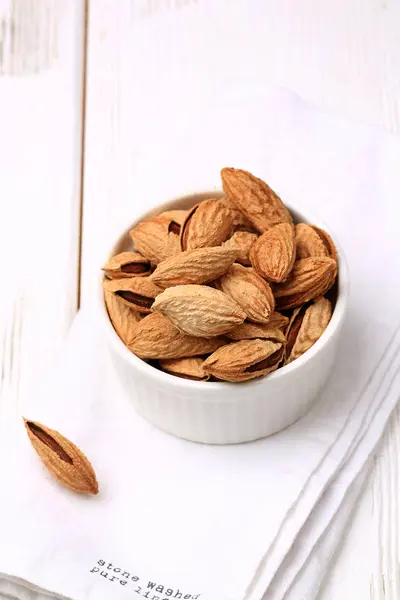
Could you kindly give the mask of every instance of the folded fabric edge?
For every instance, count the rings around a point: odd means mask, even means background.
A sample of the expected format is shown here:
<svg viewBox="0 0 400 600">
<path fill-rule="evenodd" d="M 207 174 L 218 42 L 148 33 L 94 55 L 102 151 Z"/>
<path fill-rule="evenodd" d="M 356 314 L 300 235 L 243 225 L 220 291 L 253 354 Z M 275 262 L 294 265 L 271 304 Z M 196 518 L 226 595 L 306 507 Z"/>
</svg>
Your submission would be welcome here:
<svg viewBox="0 0 400 600">
<path fill-rule="evenodd" d="M 324 533 L 316 544 L 312 552 L 307 558 L 303 566 L 285 594 L 282 600 L 297 600 L 301 598 L 305 600 L 315 600 L 327 579 L 329 572 L 329 568 L 333 566 L 339 555 L 339 547 L 344 538 L 346 529 L 352 520 L 357 508 L 357 502 L 362 496 L 367 485 L 372 463 L 371 459 L 364 467 L 350 487 L 337 511 L 328 524 Z"/>
<path fill-rule="evenodd" d="M 297 568 L 299 572 L 308 558 L 312 553 L 316 544 L 326 529 L 326 522 L 330 521 L 343 502 L 346 491 L 353 483 L 345 482 L 348 471 L 353 469 L 356 474 L 363 469 L 362 448 L 367 446 L 371 437 L 370 446 L 366 460 L 369 461 L 374 454 L 392 413 L 397 403 L 396 383 L 400 376 L 400 368 L 398 368 L 390 383 L 385 398 L 389 397 L 391 390 L 393 394 L 388 403 L 390 407 L 390 413 L 379 405 L 372 411 L 369 423 L 359 435 L 357 441 L 353 445 L 344 462 L 341 471 L 337 477 L 333 479 L 316 506 L 317 517 L 314 509 L 310 516 L 309 520 L 317 523 L 317 531 L 312 535 L 306 534 L 308 523 L 307 521 L 297 536 L 302 536 L 305 541 L 299 548 L 297 552 L 302 554 L 295 559 L 293 555 L 293 547 L 289 552 L 280 568 L 284 572 L 284 563 L 290 564 L 291 569 L 297 561 Z M 334 503 L 330 511 L 330 517 L 322 515 L 327 501 Z M 285 592 L 283 587 L 281 592 L 275 591 L 274 600 L 280 600 Z M 279 577 L 279 569 L 275 577 Z M 330 499 L 334 494 L 337 498 Z M 284 581 L 283 574 L 280 582 Z M 320 511 L 321 515 L 317 516 Z"/>
<path fill-rule="evenodd" d="M 373 397 L 365 412 L 359 429 L 347 449 L 341 462 L 330 472 L 323 485 L 312 491 L 313 499 L 306 499 L 307 489 L 302 493 L 298 503 L 304 504 L 302 515 L 299 519 L 296 519 L 295 532 L 287 534 L 290 539 L 283 543 L 278 555 L 274 555 L 285 527 L 289 528 L 290 519 L 293 519 L 293 513 L 287 516 L 281 526 L 272 546 L 263 558 L 252 582 L 247 591 L 246 600 L 259 600 L 270 585 L 286 557 L 290 552 L 294 541 L 306 523 L 313 509 L 348 459 L 349 453 L 353 454 L 361 442 L 365 433 L 373 424 L 373 420 L 385 399 L 389 398 L 385 405 L 386 409 L 385 416 L 376 444 L 383 432 L 385 426 L 397 402 L 397 394 L 390 394 L 400 370 L 397 359 L 400 352 L 400 332 L 399 328 L 389 344 L 391 351 L 391 356 L 377 387 L 379 392 L 383 385 L 387 385 L 386 392 L 380 400 L 376 400 L 377 394 Z M 310 486 L 317 473 L 315 470 L 305 485 Z M 354 417 L 354 410 L 349 417 Z M 274 556 L 274 561 L 270 560 Z M 296 504 L 293 509 L 296 510 Z"/>
</svg>

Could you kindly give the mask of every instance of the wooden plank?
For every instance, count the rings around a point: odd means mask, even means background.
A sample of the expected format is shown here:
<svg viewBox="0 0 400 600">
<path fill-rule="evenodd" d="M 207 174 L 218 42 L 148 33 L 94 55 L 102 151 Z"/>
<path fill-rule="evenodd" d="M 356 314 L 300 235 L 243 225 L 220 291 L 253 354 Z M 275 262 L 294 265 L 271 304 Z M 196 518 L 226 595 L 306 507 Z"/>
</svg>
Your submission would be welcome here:
<svg viewBox="0 0 400 600">
<path fill-rule="evenodd" d="M 0 254 L 2 258 L 2 293 L 0 297 L 0 419 L 4 424 L 6 413 L 22 409 L 19 404 L 46 373 L 76 311 L 78 290 L 78 261 L 80 237 L 80 185 L 83 37 L 84 29 L 84 1 L 44 0 L 0 0 Z M 24 404 L 27 414 L 30 402 Z"/>
<path fill-rule="evenodd" d="M 197 102 L 206 100 L 237 78 L 252 80 L 261 78 L 293 90 L 312 102 L 329 110 L 400 133 L 400 3 L 395 0 L 303 0 L 265 1 L 251 0 L 133 0 L 117 3 L 107 0 L 97 0 L 90 3 L 89 22 L 88 87 L 84 195 L 85 199 L 82 256 L 82 295 L 84 302 L 90 298 L 99 266 L 110 241 L 133 217 L 141 200 L 134 197 L 134 182 L 140 170 L 140 157 L 151 148 L 165 147 L 187 129 L 195 132 Z M 352 600 L 356 598 L 397 599 L 397 580 L 400 555 L 398 538 L 399 452 L 400 412 L 396 412 L 384 441 L 368 486 L 333 571 L 321 595 L 321 600 Z"/>
</svg>

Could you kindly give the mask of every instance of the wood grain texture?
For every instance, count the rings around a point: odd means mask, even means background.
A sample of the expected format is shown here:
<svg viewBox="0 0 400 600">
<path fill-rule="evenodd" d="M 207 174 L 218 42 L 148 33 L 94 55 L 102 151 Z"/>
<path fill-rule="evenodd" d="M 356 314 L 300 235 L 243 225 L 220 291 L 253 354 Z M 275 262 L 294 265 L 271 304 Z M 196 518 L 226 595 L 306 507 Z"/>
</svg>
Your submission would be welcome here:
<svg viewBox="0 0 400 600">
<path fill-rule="evenodd" d="M 169 140 L 196 128 L 196 109 L 199 97 L 206 101 L 230 81 L 259 78 L 292 89 L 306 99 L 328 110 L 400 133 L 400 3 L 396 0 L 302 0 L 245 0 L 134 0 L 118 3 L 104 0 L 90 2 L 85 170 L 84 177 L 84 210 L 82 260 L 82 298 L 89 302 L 98 268 L 111 241 L 143 207 L 141 199 L 134 196 L 134 182 L 140 168 L 140 156 L 157 145 L 159 130 Z M 399 470 L 400 414 L 398 410 L 385 437 L 368 485 L 333 569 L 321 593 L 321 600 L 399 599 Z M 196 27 L 187 27 L 189 19 L 195 19 Z"/>
<path fill-rule="evenodd" d="M 54 12 L 55 4 L 54 0 L 43 0 L 39 3 L 32 0 L 5 0 L 0 5 L 0 73 L 17 76 L 32 74 L 48 69 L 55 64 L 59 56 L 59 28 L 64 11 L 60 2 L 56 8 L 57 12 L 57 19 Z"/>
<path fill-rule="evenodd" d="M 29 399 L 29 393 L 46 372 L 69 326 L 77 307 L 80 190 L 82 77 L 84 2 L 59 0 L 0 0 L 0 246 L 3 289 L 0 300 L 0 422 L 4 423 L 6 413 L 19 410 L 21 398 Z M 29 400 L 25 407 L 29 413 Z"/>
</svg>

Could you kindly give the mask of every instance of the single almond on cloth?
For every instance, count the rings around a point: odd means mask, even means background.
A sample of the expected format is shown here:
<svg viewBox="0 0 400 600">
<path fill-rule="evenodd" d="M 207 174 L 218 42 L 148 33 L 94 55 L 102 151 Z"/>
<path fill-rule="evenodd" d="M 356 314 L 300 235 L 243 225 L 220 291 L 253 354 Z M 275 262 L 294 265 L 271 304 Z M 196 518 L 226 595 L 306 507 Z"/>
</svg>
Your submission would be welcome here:
<svg viewBox="0 0 400 600">
<path fill-rule="evenodd" d="M 182 358 L 205 355 L 213 352 L 221 346 L 226 344 L 226 339 L 215 337 L 208 339 L 186 335 L 176 328 L 168 318 L 158 313 L 154 313 L 147 316 L 140 321 L 131 332 L 131 337 L 127 344 L 129 349 L 135 354 L 141 358 L 146 359 L 159 359 Z"/>
<path fill-rule="evenodd" d="M 322 296 L 309 306 L 305 305 L 296 309 L 291 318 L 287 333 L 288 344 L 287 344 L 285 364 L 288 364 L 298 358 L 308 350 L 322 335 L 329 323 L 332 313 L 331 302 Z"/>
<path fill-rule="evenodd" d="M 180 236 L 181 246 L 183 250 L 189 250 L 199 248 L 218 246 L 229 238 L 232 232 L 233 222 L 233 216 L 231 212 L 223 203 L 216 199 L 208 199 L 194 206 L 189 212 L 182 226 Z"/>
<path fill-rule="evenodd" d="M 148 259 L 151 263 L 156 265 L 168 258 L 179 254 L 181 250 L 178 233 L 174 232 L 174 228 L 169 220 L 165 218 L 155 218 L 147 219 L 143 221 L 130 231 L 130 235 L 134 243 L 135 250 Z"/>
<path fill-rule="evenodd" d="M 337 273 L 337 264 L 335 260 L 327 257 L 321 258 L 316 258 L 311 257 L 297 260 L 288 278 L 282 283 L 274 285 L 274 292 L 277 308 L 281 310 L 297 307 L 309 301 L 325 294 L 334 283 Z"/>
<path fill-rule="evenodd" d="M 246 314 L 236 302 L 223 292 L 207 286 L 195 285 L 180 285 L 167 289 L 158 296 L 152 307 L 154 312 L 160 312 L 170 319 L 173 324 L 184 333 L 188 335 L 208 338 L 224 334 L 245 320 Z"/>
<path fill-rule="evenodd" d="M 98 484 L 95 473 L 91 464 L 87 458 L 76 445 L 56 431 L 36 422 L 24 418 L 24 422 L 30 442 L 49 472 L 65 487 L 75 492 L 91 494 L 95 495 L 99 492 Z"/>
<path fill-rule="evenodd" d="M 110 258 L 106 264 L 102 269 L 109 278 L 116 279 L 147 276 L 151 270 L 151 265 L 149 260 L 138 253 L 137 252 L 127 251 L 118 254 Z"/>
<path fill-rule="evenodd" d="M 104 290 L 113 294 L 129 307 L 136 310 L 141 313 L 147 314 L 151 312 L 151 308 L 155 299 L 163 290 L 155 284 L 148 278 L 138 278 L 105 280 L 103 283 Z"/>
<path fill-rule="evenodd" d="M 304 223 L 300 223 L 295 226 L 295 232 L 296 254 L 297 259 L 312 257 L 329 257 L 337 260 L 337 252 L 333 241 L 328 233 L 314 225 L 309 225 Z"/>
<path fill-rule="evenodd" d="M 216 288 L 224 292 L 232 298 L 243 310 L 246 314 L 248 319 L 257 323 L 268 323 L 271 314 L 274 309 L 275 303 L 274 297 L 271 289 L 268 283 L 255 272 L 239 264 L 233 264 L 224 275 L 219 278 L 215 283 Z"/>
<path fill-rule="evenodd" d="M 229 168 L 224 168 L 221 172 L 222 182 L 224 191 L 253 225 L 257 230 L 263 233 L 273 226 L 280 223 L 292 223 L 292 219 L 290 213 L 279 197 L 265 182 L 244 170 Z"/>
<path fill-rule="evenodd" d="M 223 247 L 228 248 L 238 248 L 238 253 L 236 261 L 246 266 L 252 265 L 251 264 L 249 256 L 252 247 L 257 240 L 259 236 L 257 234 L 245 231 L 236 231 L 227 241 L 222 244 Z"/>
<path fill-rule="evenodd" d="M 120 298 L 113 293 L 107 290 L 104 290 L 105 301 L 109 317 L 114 328 L 121 340 L 126 344 L 130 338 L 132 329 L 135 325 L 142 317 L 141 313 L 140 313 L 126 305 Z"/>
<path fill-rule="evenodd" d="M 254 244 L 250 252 L 250 259 L 253 266 L 257 273 L 271 282 L 281 282 L 288 276 L 293 267 L 296 256 L 294 229 L 292 225 L 287 223 L 282 223 L 272 227 L 258 238 Z"/>
<path fill-rule="evenodd" d="M 265 324 L 261 323 L 253 323 L 249 321 L 246 321 L 225 334 L 231 340 L 237 341 L 245 339 L 267 339 L 278 342 L 286 343 L 286 338 L 282 330 L 277 327 L 271 326 L 270 323 Z"/>
<path fill-rule="evenodd" d="M 217 350 L 206 359 L 203 366 L 205 372 L 224 381 L 237 382 L 244 381 L 265 375 L 276 369 L 282 359 L 284 350 L 284 344 L 268 340 L 252 339 L 250 340 L 243 340 L 224 346 Z"/>
<path fill-rule="evenodd" d="M 204 358 L 193 357 L 190 358 L 163 359 L 159 361 L 159 365 L 162 370 L 179 377 L 195 381 L 206 381 L 209 379 L 209 375 L 205 374 L 203 368 Z"/>
<path fill-rule="evenodd" d="M 201 248 L 185 251 L 160 263 L 152 274 L 149 279 L 156 284 L 165 288 L 172 286 L 191 284 L 199 284 L 209 282 L 221 276 L 234 262 L 238 253 L 238 249 L 233 249 L 221 247 L 212 247 L 208 248 Z"/>
</svg>

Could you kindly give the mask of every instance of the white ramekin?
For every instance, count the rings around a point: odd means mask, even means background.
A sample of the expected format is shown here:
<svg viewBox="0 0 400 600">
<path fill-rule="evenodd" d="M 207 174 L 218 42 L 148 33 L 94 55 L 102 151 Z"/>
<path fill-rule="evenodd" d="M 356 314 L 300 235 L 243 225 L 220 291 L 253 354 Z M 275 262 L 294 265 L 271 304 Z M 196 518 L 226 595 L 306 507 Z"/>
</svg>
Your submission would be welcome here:
<svg viewBox="0 0 400 600">
<path fill-rule="evenodd" d="M 339 278 L 337 302 L 329 325 L 319 340 L 303 355 L 295 361 L 263 378 L 241 383 L 199 382 L 179 378 L 156 369 L 130 352 L 117 335 L 109 319 L 105 305 L 102 287 L 102 275 L 99 276 L 97 296 L 98 313 L 102 328 L 110 346 L 113 361 L 128 395 L 137 411 L 144 417 L 159 428 L 176 436 L 192 441 L 213 444 L 224 444 L 239 443 L 263 438 L 286 428 L 308 412 L 331 372 L 337 351 L 341 328 L 345 317 L 348 292 L 348 274 L 345 260 L 334 236 L 332 236 L 338 248 L 339 262 Z M 142 215 L 138 222 L 154 213 L 173 208 L 188 208 L 200 199 L 217 196 L 215 190 L 182 196 L 160 206 L 156 211 Z M 134 224 L 129 227 L 112 248 L 108 256 L 133 247 L 128 232 Z M 287 205 L 297 221 L 319 224 L 332 235 L 324 223 Z"/>
</svg>

